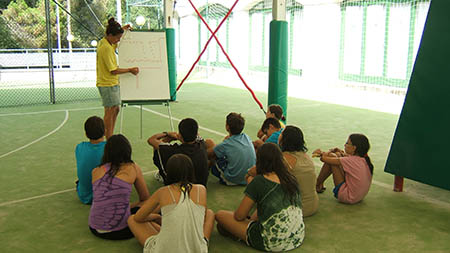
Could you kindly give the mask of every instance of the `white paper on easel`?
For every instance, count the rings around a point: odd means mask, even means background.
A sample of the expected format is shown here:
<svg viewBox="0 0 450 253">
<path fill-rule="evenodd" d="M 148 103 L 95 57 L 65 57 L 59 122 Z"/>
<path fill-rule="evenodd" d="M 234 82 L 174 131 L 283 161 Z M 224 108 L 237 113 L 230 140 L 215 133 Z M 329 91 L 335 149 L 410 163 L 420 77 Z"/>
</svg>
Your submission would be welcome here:
<svg viewBox="0 0 450 253">
<path fill-rule="evenodd" d="M 119 58 L 119 67 L 124 68 L 139 67 L 139 74 L 136 76 L 130 73 L 123 74 L 119 75 L 121 91 L 121 101 L 140 100 L 165 100 L 170 99 L 169 77 L 167 60 L 166 39 L 165 32 L 132 32 L 127 31 L 123 36 L 118 48 Z"/>
</svg>

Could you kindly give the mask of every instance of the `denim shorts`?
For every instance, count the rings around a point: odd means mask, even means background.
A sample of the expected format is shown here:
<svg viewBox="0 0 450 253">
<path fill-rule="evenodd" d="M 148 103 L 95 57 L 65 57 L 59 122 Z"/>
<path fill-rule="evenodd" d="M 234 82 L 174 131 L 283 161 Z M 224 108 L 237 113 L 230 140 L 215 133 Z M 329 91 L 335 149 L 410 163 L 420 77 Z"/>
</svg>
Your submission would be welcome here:
<svg viewBox="0 0 450 253">
<path fill-rule="evenodd" d="M 102 101 L 104 107 L 109 107 L 118 106 L 121 104 L 120 93 L 120 88 L 119 84 L 114 86 L 98 86 L 98 88 Z"/>
<path fill-rule="evenodd" d="M 333 192 L 336 199 L 338 199 L 338 194 L 340 187 L 346 182 L 344 181 L 342 182 L 333 189 Z"/>
</svg>

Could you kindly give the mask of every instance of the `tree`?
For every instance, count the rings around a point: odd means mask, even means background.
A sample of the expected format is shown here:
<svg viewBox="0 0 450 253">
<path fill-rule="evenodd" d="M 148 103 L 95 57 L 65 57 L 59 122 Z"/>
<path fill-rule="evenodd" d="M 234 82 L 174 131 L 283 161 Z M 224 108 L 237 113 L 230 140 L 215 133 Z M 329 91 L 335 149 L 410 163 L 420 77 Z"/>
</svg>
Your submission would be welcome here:
<svg viewBox="0 0 450 253">
<path fill-rule="evenodd" d="M 0 48 L 5 48 L 9 49 L 13 48 L 17 48 L 17 41 L 15 41 L 3 17 L 0 17 L 0 38 L 2 38 L 0 41 Z"/>
</svg>

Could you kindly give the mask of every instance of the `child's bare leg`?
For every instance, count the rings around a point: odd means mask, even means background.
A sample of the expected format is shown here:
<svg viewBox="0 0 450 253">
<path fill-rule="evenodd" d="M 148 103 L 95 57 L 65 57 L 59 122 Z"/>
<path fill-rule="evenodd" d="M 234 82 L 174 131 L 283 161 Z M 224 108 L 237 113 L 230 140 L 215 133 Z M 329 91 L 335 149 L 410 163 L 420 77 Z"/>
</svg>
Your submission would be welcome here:
<svg viewBox="0 0 450 253">
<path fill-rule="evenodd" d="M 325 189 L 323 185 L 326 179 L 332 174 L 331 167 L 329 164 L 324 163 L 318 176 L 316 182 L 316 191 L 320 193 L 324 191 Z"/>
<path fill-rule="evenodd" d="M 250 221 L 250 220 L 246 219 L 242 221 L 237 221 L 234 217 L 234 212 L 230 211 L 221 210 L 216 213 L 216 214 L 215 218 L 218 223 L 218 226 L 220 226 L 227 231 L 233 235 L 244 241 L 246 240 L 247 234 L 247 227 Z"/>
<path fill-rule="evenodd" d="M 214 212 L 210 209 L 207 209 L 205 215 L 204 226 L 203 224 L 204 237 L 208 239 L 209 241 L 212 232 L 215 220 L 215 216 Z"/>
<path fill-rule="evenodd" d="M 134 219 L 134 215 L 131 215 L 128 219 L 128 225 L 130 229 L 136 238 L 143 247 L 144 245 L 146 240 L 151 236 L 158 234 L 160 230 L 160 226 L 157 224 L 153 222 L 147 222 L 143 223 L 137 222 Z"/>
<path fill-rule="evenodd" d="M 340 184 L 345 181 L 345 175 L 342 167 L 340 166 L 331 166 L 331 169 L 333 176 L 334 185 L 337 186 Z"/>
</svg>

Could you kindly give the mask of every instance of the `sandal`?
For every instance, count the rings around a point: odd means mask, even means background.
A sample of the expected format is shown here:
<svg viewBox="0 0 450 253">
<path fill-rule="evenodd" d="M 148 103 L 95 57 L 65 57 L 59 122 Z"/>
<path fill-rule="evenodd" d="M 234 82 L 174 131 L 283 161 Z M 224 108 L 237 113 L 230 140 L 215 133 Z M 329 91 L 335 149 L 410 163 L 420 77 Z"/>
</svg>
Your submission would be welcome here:
<svg viewBox="0 0 450 253">
<path fill-rule="evenodd" d="M 319 194 L 324 192 L 326 189 L 327 188 L 322 186 L 322 188 L 318 189 L 316 188 L 317 193 L 319 193 Z"/>
</svg>

